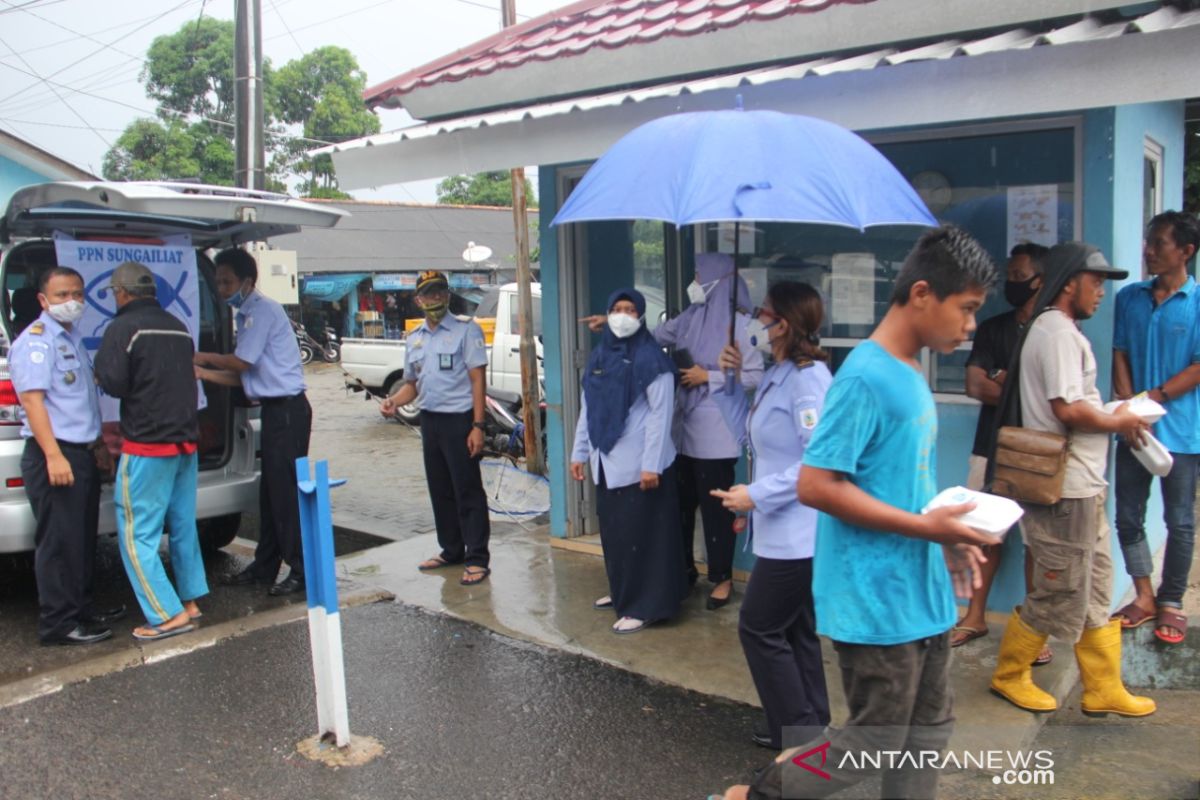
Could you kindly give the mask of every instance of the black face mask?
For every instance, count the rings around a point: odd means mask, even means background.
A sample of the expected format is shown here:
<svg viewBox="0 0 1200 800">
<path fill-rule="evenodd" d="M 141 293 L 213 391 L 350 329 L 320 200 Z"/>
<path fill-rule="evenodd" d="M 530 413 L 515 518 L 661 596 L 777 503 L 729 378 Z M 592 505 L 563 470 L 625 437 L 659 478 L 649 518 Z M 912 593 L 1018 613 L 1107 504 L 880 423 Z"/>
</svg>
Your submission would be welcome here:
<svg viewBox="0 0 1200 800">
<path fill-rule="evenodd" d="M 1040 276 L 1034 276 L 1025 281 L 1015 281 L 1009 280 L 1005 282 L 1004 295 L 1007 302 L 1015 308 L 1021 308 L 1040 290 L 1033 288 L 1032 283 Z"/>
</svg>

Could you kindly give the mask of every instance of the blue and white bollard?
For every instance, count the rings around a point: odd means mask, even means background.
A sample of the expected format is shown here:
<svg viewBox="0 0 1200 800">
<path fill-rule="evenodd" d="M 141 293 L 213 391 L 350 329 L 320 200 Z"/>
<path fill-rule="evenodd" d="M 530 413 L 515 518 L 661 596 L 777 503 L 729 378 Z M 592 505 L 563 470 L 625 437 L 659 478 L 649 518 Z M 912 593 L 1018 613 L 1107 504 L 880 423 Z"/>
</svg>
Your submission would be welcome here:
<svg viewBox="0 0 1200 800">
<path fill-rule="evenodd" d="M 296 463 L 309 625 L 316 693 L 319 737 L 323 738 L 332 733 L 338 748 L 349 746 L 350 740 L 341 630 L 336 584 L 331 509 L 329 489 L 346 483 L 344 479 L 329 482 L 327 460 L 315 463 L 315 477 L 310 477 L 308 458 L 297 458 Z"/>
</svg>

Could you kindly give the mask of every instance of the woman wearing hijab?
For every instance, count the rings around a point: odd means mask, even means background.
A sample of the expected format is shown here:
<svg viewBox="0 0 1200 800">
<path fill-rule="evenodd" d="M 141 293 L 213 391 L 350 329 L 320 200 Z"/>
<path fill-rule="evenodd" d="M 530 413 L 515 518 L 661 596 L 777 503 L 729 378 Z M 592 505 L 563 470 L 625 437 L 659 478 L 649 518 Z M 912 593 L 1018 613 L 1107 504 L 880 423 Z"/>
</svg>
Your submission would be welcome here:
<svg viewBox="0 0 1200 800">
<path fill-rule="evenodd" d="M 820 642 L 817 637 L 811 583 L 817 512 L 799 503 L 795 487 L 805 450 L 820 417 L 826 392 L 833 380 L 817 335 L 824 316 L 821 298 L 815 289 L 804 283 L 782 282 L 772 285 L 747 334 L 754 347 L 774 357 L 751 404 L 743 391 L 715 395 L 721 409 L 751 447 L 753 470 L 751 483 L 712 492 L 732 512 L 751 514 L 750 533 L 756 560 L 739 614 L 739 637 L 768 722 L 768 731 L 753 733 L 755 743 L 778 750 L 819 734 L 830 719 Z M 744 362 L 739 348 L 727 346 L 720 357 L 720 367 L 735 368 Z"/>
<path fill-rule="evenodd" d="M 718 367 L 718 360 L 729 341 L 731 295 L 734 283 L 733 258 L 725 253 L 705 253 L 696 256 L 696 280 L 688 287 L 689 307 L 676 317 L 660 325 L 653 333 L 660 345 L 674 346 L 678 360 L 691 361 L 691 366 L 680 365 L 680 381 L 676 401 L 676 440 L 679 452 L 676 462 L 685 563 L 691 583 L 697 579 L 693 546 L 696 511 L 699 506 L 704 532 L 708 580 L 713 586 L 706 605 L 712 611 L 727 604 L 732 595 L 732 577 L 736 535 L 733 528 L 736 516 L 709 493 L 714 489 L 725 488 L 733 484 L 736 464 L 741 452 L 740 434 L 729 429 L 713 397 L 725 391 L 725 375 Z M 757 388 L 763 373 L 763 356 L 744 338 L 750 317 L 738 312 L 734 335 L 743 356 L 740 366 L 742 387 Z M 747 285 L 737 278 L 738 308 L 751 309 Z"/>
<path fill-rule="evenodd" d="M 612 629 L 619 634 L 634 633 L 654 622 L 674 617 L 687 590 L 682 550 L 674 469 L 675 449 L 670 435 L 673 412 L 674 366 L 644 326 L 645 298 L 634 289 L 621 289 L 611 295 L 607 305 L 608 315 L 601 342 L 591 352 L 583 380 L 583 400 L 571 458 L 571 476 L 582 482 L 587 462 L 597 487 L 597 508 L 610 594 L 593 604 L 598 608 L 613 607 L 618 617 Z"/>
</svg>

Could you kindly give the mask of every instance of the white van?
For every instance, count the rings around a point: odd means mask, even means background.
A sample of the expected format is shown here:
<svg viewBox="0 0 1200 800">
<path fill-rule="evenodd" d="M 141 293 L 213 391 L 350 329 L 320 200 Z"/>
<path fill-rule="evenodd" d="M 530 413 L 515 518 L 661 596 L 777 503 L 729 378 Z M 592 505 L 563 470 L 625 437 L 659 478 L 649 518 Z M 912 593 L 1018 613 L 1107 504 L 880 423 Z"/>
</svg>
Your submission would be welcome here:
<svg viewBox="0 0 1200 800">
<path fill-rule="evenodd" d="M 195 184 L 151 183 L 62 182 L 27 186 L 13 194 L 0 225 L 0 326 L 9 341 L 15 340 L 22 310 L 28 307 L 40 270 L 58 264 L 53 236 L 56 232 L 81 240 L 128 245 L 160 243 L 164 238 L 186 234 L 197 252 L 199 350 L 231 353 L 235 344 L 230 310 L 216 293 L 210 252 L 232 245 L 262 240 L 309 226 L 332 227 L 347 213 L 332 208 L 313 205 L 278 194 Z M 257 409 L 242 400 L 239 392 L 207 384 L 208 406 L 200 412 L 201 436 L 197 506 L 201 543 L 208 550 L 226 545 L 236 536 L 242 513 L 258 511 Z M 23 449 L 18 402 L 4 356 L 0 360 L 0 554 L 33 550 L 35 523 L 24 491 L 19 464 Z M 100 532 L 115 532 L 111 484 L 105 485 L 101 499 Z M 147 264 L 168 287 L 178 285 L 177 265 Z"/>
</svg>

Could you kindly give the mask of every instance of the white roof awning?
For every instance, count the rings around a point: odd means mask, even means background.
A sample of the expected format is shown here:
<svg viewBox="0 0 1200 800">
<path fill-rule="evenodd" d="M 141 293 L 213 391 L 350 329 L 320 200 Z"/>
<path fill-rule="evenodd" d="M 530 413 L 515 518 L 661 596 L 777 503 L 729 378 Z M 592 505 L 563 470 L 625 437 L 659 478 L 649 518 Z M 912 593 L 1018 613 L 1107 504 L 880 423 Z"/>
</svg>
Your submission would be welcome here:
<svg viewBox="0 0 1200 800">
<path fill-rule="evenodd" d="M 568 163 L 595 159 L 626 132 L 651 119 L 677 112 L 732 108 L 739 93 L 746 108 L 765 108 L 820 117 L 859 131 L 1036 115 L 1145 102 L 1184 99 L 1197 95 L 1196 61 L 1200 46 L 1200 12 L 1165 7 L 1129 21 L 1105 25 L 1086 17 L 1045 33 L 1016 28 L 973 41 L 950 40 L 903 50 L 890 47 L 842 58 L 835 57 L 549 103 L 429 123 L 315 150 L 332 155 L 342 189 L 372 188 L 401 182 L 526 165 Z"/>
</svg>

